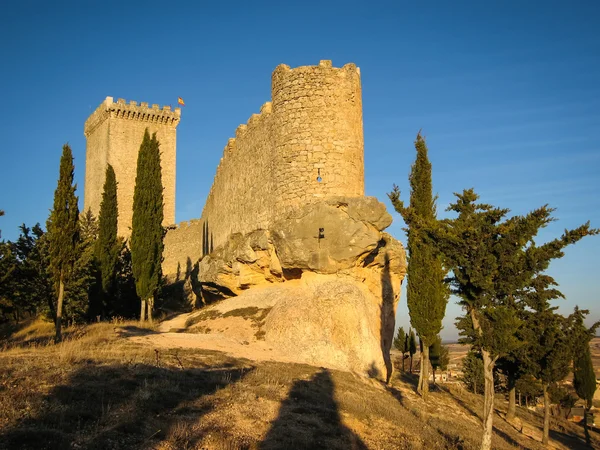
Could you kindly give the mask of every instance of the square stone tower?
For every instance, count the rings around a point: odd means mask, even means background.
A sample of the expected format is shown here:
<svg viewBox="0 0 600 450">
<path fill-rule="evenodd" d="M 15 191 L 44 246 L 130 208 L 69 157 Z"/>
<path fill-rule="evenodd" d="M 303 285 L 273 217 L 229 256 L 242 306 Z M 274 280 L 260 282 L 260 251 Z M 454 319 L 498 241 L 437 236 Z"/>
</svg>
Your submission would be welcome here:
<svg viewBox="0 0 600 450">
<path fill-rule="evenodd" d="M 87 141 L 86 150 L 86 165 L 84 199 L 84 211 L 90 209 L 97 218 L 99 213 L 107 164 L 111 164 L 115 172 L 117 183 L 118 219 L 118 235 L 127 238 L 131 235 L 132 212 L 138 154 L 146 127 L 151 135 L 155 131 L 160 145 L 164 207 L 164 226 L 175 224 L 176 147 L 176 128 L 179 123 L 181 115 L 180 107 L 171 112 L 171 106 L 164 106 L 161 110 L 156 103 L 150 107 L 144 101 L 139 105 L 134 100 L 128 104 L 121 98 L 115 103 L 112 97 L 107 97 L 85 122 L 84 133 Z"/>
</svg>

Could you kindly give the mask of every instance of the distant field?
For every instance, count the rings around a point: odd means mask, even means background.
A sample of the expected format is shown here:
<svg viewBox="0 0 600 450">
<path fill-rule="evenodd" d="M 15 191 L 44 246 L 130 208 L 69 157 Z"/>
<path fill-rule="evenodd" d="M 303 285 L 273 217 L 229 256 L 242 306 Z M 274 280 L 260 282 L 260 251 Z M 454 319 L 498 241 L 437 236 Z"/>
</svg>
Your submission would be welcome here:
<svg viewBox="0 0 600 450">
<path fill-rule="evenodd" d="M 469 350 L 470 346 L 456 343 L 444 343 L 444 345 L 448 347 L 450 355 L 450 365 L 455 364 L 459 370 L 462 368 L 462 360 L 466 355 Z M 600 379 L 600 337 L 594 337 L 590 343 L 592 359 L 597 379 Z M 414 358 L 414 366 L 418 367 L 419 358 L 420 358 L 419 354 L 417 353 Z M 595 396 L 600 397 L 600 390 L 599 388 Z M 392 350 L 392 354 L 396 356 L 400 354 Z M 567 378 L 570 379 L 571 375 Z"/>
</svg>

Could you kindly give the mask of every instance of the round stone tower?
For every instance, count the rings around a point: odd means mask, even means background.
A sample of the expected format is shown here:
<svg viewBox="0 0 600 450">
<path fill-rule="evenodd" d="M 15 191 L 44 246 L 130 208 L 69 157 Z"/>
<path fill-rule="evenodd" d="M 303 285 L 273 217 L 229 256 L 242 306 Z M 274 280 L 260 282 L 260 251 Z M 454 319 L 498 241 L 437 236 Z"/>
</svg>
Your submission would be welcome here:
<svg viewBox="0 0 600 450">
<path fill-rule="evenodd" d="M 347 64 L 341 68 L 333 68 L 330 61 L 321 61 L 318 66 L 305 66 L 292 69 L 286 65 L 279 65 L 272 74 L 272 101 L 275 156 L 274 161 L 274 189 L 276 208 L 280 213 L 320 198 L 334 196 L 364 196 L 364 147 L 360 72 L 355 64 Z"/>
</svg>

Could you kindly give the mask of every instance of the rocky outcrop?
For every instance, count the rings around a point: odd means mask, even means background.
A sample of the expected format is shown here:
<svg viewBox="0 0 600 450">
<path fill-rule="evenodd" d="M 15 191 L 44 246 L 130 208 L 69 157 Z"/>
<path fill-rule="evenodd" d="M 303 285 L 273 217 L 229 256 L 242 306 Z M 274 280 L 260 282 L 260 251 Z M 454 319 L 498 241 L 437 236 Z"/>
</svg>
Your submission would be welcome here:
<svg viewBox="0 0 600 450">
<path fill-rule="evenodd" d="M 279 350 L 293 354 L 302 362 L 386 377 L 392 373 L 389 352 L 393 338 L 396 307 L 399 297 L 401 283 L 406 271 L 406 258 L 402 244 L 383 231 L 392 221 L 383 204 L 370 197 L 334 197 L 299 208 L 267 229 L 230 236 L 226 243 L 199 261 L 197 280 L 192 280 L 207 301 L 234 296 L 243 296 L 246 291 L 270 285 L 269 295 L 277 299 L 265 320 L 264 339 Z M 287 281 L 295 280 L 293 290 Z"/>
</svg>

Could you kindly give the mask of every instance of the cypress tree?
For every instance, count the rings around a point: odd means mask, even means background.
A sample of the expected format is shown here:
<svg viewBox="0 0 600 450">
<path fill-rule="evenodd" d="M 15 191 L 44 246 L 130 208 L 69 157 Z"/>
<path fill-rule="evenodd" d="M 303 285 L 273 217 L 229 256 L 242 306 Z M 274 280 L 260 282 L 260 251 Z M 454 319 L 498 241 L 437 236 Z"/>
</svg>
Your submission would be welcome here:
<svg viewBox="0 0 600 450">
<path fill-rule="evenodd" d="M 423 343 L 423 353 L 421 357 L 418 390 L 425 399 L 428 392 L 428 372 L 429 348 L 434 342 L 441 329 L 449 296 L 449 292 L 444 283 L 446 273 L 443 268 L 439 252 L 427 238 L 422 226 L 431 225 L 436 219 L 436 199 L 432 194 L 431 164 L 428 158 L 428 151 L 425 140 L 419 132 L 416 138 L 415 147 L 417 155 L 409 177 L 411 190 L 410 197 L 410 206 L 406 208 L 400 197 L 400 192 L 397 186 L 388 195 L 396 211 L 400 213 L 407 226 L 408 239 L 407 302 L 411 323 Z"/>
<path fill-rule="evenodd" d="M 509 210 L 476 203 L 478 195 L 470 189 L 456 195 L 458 200 L 447 209 L 458 213 L 457 219 L 447 219 L 434 223 L 434 227 L 428 229 L 428 233 L 442 252 L 447 266 L 452 272 L 451 282 L 466 313 L 457 323 L 462 335 L 482 354 L 485 380 L 482 450 L 490 450 L 493 425 L 494 380 L 493 375 L 496 361 L 523 345 L 515 335 L 522 324 L 519 314 L 519 292 L 530 287 L 534 277 L 547 269 L 551 260 L 564 256 L 562 249 L 588 235 L 598 234 L 599 230 L 590 228 L 589 223 L 572 230 L 566 230 L 563 236 L 540 246 L 536 245 L 534 239 L 540 229 L 552 221 L 552 209 L 544 206 L 526 215 L 504 219 Z"/>
<path fill-rule="evenodd" d="M 154 298 L 158 288 L 161 275 L 161 265 L 163 249 L 163 190 L 161 173 L 159 143 L 154 132 L 151 138 L 146 128 L 138 156 L 136 182 L 134 191 L 131 248 L 132 267 L 137 293 L 141 300 L 141 306 L 140 321 L 146 321 L 146 307 L 148 310 L 148 319 L 152 321 Z"/>
<path fill-rule="evenodd" d="M 109 163 L 106 169 L 106 173 L 99 216 L 99 227 L 97 244 L 96 249 L 96 256 L 99 262 L 101 278 L 102 291 L 105 305 L 112 303 L 114 291 L 117 268 L 121 247 L 119 244 L 117 236 L 118 215 L 117 192 L 117 184 L 114 169 Z"/>
<path fill-rule="evenodd" d="M 446 370 L 449 363 L 449 352 L 447 347 L 442 344 L 441 337 L 438 335 L 429 350 L 429 360 L 431 364 L 432 368 L 433 376 L 433 383 L 435 386 L 435 374 L 437 369 Z"/>
<path fill-rule="evenodd" d="M 79 220 L 80 234 L 80 238 L 75 250 L 75 258 L 72 271 L 72 275 L 65 286 L 65 296 L 69 299 L 69 303 L 65 305 L 63 316 L 65 320 L 71 321 L 71 323 L 82 322 L 90 319 L 90 308 L 93 304 L 91 295 L 97 279 L 97 262 L 95 256 L 95 244 L 97 239 L 98 227 L 97 222 L 90 209 L 85 213 L 81 214 Z"/>
<path fill-rule="evenodd" d="M 596 388 L 596 379 L 592 362 L 590 348 L 589 344 L 591 339 L 595 334 L 596 330 L 600 325 L 600 322 L 596 322 L 588 329 L 584 324 L 584 317 L 590 312 L 575 307 L 574 313 L 569 316 L 571 323 L 571 343 L 574 352 L 573 365 L 573 385 L 578 396 L 586 402 L 585 409 L 584 428 L 586 441 L 589 446 L 591 443 L 588 425 L 589 411 L 592 406 L 593 399 Z"/>
<path fill-rule="evenodd" d="M 410 357 L 410 373 L 412 373 L 413 365 L 413 356 L 416 352 L 417 345 L 416 342 L 416 337 L 413 330 L 411 329 L 409 330 L 408 341 L 408 350 Z"/>
<path fill-rule="evenodd" d="M 60 161 L 59 177 L 54 196 L 54 203 L 47 224 L 49 248 L 49 268 L 51 272 L 57 294 L 55 325 L 56 333 L 55 340 L 59 343 L 62 339 L 61 326 L 65 286 L 71 274 L 77 254 L 76 250 L 79 240 L 79 218 L 78 199 L 75 194 L 76 186 L 73 182 L 74 174 L 73 156 L 69 145 L 65 143 Z"/>
<path fill-rule="evenodd" d="M 402 326 L 398 330 L 397 335 L 393 342 L 394 346 L 397 350 L 401 352 L 402 360 L 402 370 L 404 373 L 404 360 L 405 355 L 408 350 L 407 345 L 406 333 L 404 331 Z"/>
</svg>

